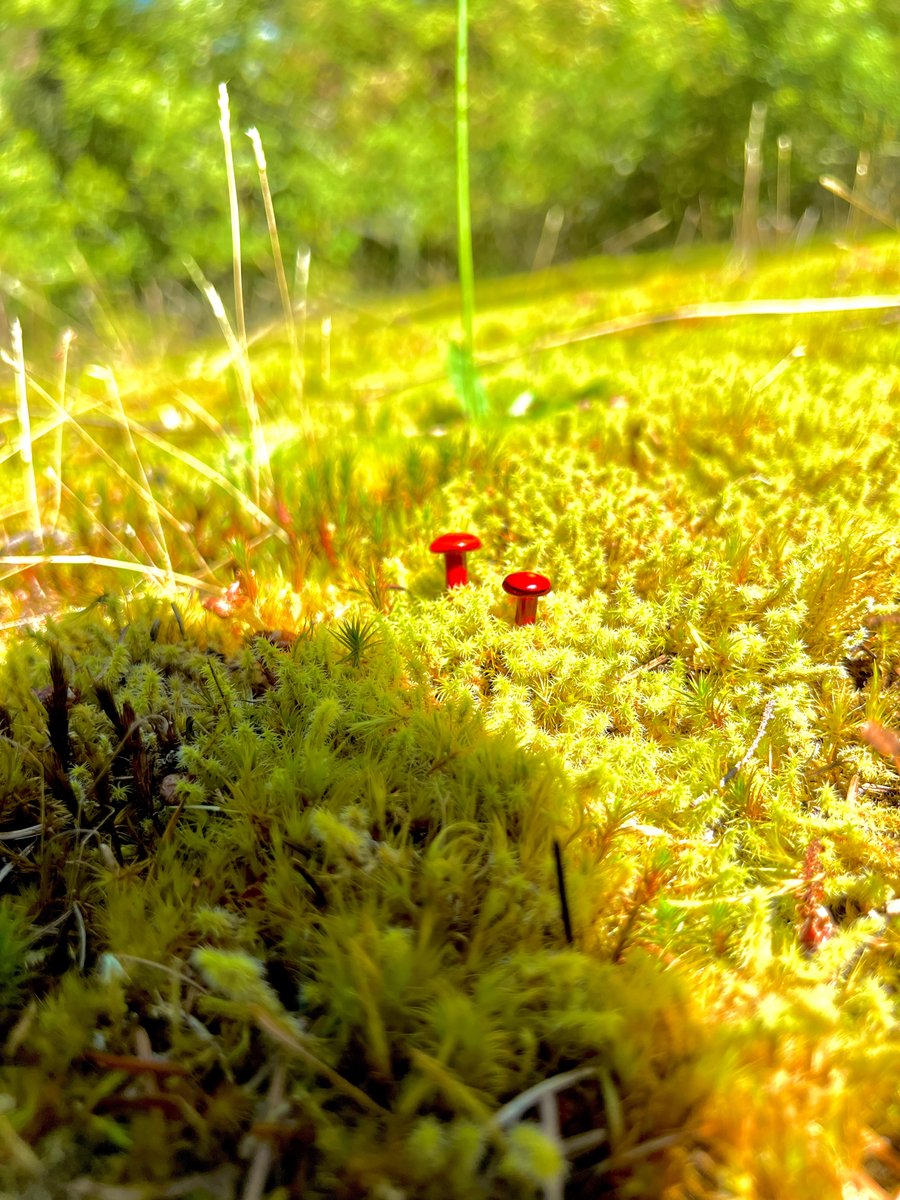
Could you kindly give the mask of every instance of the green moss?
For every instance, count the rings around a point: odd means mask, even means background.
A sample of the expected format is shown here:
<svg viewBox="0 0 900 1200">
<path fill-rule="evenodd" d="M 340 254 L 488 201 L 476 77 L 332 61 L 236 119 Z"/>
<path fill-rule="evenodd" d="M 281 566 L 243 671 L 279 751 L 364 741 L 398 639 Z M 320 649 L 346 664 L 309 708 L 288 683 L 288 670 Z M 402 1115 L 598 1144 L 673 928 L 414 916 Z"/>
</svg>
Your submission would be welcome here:
<svg viewBox="0 0 900 1200">
<path fill-rule="evenodd" d="M 339 389 L 329 441 L 284 447 L 275 474 L 293 524 L 290 541 L 242 551 L 230 615 L 143 592 L 68 613 L 6 647 L 0 766 L 5 887 L 0 926 L 8 1047 L 2 1082 L 14 1134 L 39 1154 L 61 1146 L 60 1187 L 80 1175 L 117 1185 L 218 1169 L 226 1146 L 275 1146 L 268 1186 L 323 1196 L 511 1197 L 548 1188 L 564 1170 L 567 1195 L 827 1194 L 860 1162 L 869 1128 L 898 1133 L 896 765 L 857 736 L 864 719 L 899 728 L 894 401 L 900 377 L 895 343 L 875 318 L 828 317 L 664 330 L 533 359 L 534 389 L 549 397 L 537 416 L 498 417 L 485 432 L 400 438 L 401 420 L 424 430 L 443 402 L 438 392 L 363 405 Z M 571 267 L 541 309 L 507 305 L 499 288 L 493 318 L 512 340 L 533 336 L 535 322 L 576 324 L 590 269 Z M 587 296 L 603 312 L 666 297 L 667 304 L 725 285 L 717 272 L 645 275 L 632 293 L 625 264 L 621 291 Z M 427 544 L 438 529 L 470 527 L 484 544 L 469 560 L 471 586 L 447 593 Z M 826 291 L 843 266 L 819 254 L 728 288 Z M 554 580 L 533 627 L 517 628 L 500 582 L 509 570 L 533 567 Z M 581 1066 L 590 1068 L 554 1100 L 566 1149 L 534 1102 L 509 1125 L 494 1119 L 517 1095 Z M 348 357 L 393 353 L 407 370 L 397 331 L 361 332 Z M 802 920 L 825 902 L 835 933 L 811 952 L 800 939 Z M 197 519 L 190 553 L 172 537 L 178 571 L 222 541 Z M 197 517 L 198 486 L 175 471 L 165 499 Z M 565 941 L 553 845 L 561 847 L 574 942 Z M 162 1065 L 152 1090 L 134 1058 L 148 1043 Z M 808 348 L 769 383 L 759 383 L 800 339 Z M 860 291 L 871 282 L 864 265 L 841 286 Z M 245 512 L 222 515 L 249 538 Z M 889 266 L 897 254 L 888 242 L 872 253 Z M 6 1184 L 21 1187 L 23 1157 Z"/>
</svg>

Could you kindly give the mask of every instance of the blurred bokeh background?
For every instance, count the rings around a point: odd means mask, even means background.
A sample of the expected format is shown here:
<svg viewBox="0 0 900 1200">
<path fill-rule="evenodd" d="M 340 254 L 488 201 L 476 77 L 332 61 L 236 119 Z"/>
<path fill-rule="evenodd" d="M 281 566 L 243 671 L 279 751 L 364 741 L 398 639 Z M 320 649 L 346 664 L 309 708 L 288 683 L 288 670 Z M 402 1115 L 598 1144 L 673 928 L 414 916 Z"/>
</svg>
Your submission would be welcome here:
<svg viewBox="0 0 900 1200">
<path fill-rule="evenodd" d="M 454 1 L 440 0 L 3 0 L 0 12 L 0 291 L 10 297 L 34 288 L 69 311 L 96 287 L 127 292 L 151 307 L 173 302 L 189 284 L 184 260 L 191 256 L 216 283 L 230 274 L 231 250 L 217 95 L 220 80 L 229 86 L 244 234 L 245 280 L 250 304 L 276 306 L 266 226 L 247 126 L 257 126 L 264 142 L 285 258 L 311 251 L 315 270 L 342 272 L 362 289 L 416 288 L 453 278 L 455 270 Z M 747 136 L 758 143 L 759 211 L 753 218 L 762 244 L 836 228 L 867 219 L 864 207 L 890 217 L 900 208 L 900 5 L 885 0 L 473 0 L 470 32 L 471 160 L 476 269 L 481 278 L 593 253 L 731 239 L 741 209 Z M 862 199 L 856 209 L 819 182 L 825 174 Z"/>
</svg>

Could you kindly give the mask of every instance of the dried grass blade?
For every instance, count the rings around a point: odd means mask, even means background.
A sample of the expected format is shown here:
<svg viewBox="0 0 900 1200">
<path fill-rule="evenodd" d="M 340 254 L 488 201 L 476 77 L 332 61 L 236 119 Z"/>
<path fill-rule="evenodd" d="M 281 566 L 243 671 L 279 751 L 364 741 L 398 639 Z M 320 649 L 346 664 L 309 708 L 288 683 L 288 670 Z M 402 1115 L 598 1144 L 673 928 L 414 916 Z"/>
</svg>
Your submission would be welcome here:
<svg viewBox="0 0 900 1200">
<path fill-rule="evenodd" d="M 305 1046 L 291 1029 L 265 1008 L 260 1005 L 250 1004 L 248 1013 L 260 1029 L 267 1033 L 281 1045 L 306 1062 L 331 1083 L 333 1087 L 366 1110 L 383 1117 L 389 1116 L 388 1112 L 374 1101 L 365 1093 L 347 1080 Z"/>
<path fill-rule="evenodd" d="M 642 313 L 611 319 L 575 333 L 541 339 L 523 351 L 511 356 L 478 359 L 478 368 L 504 365 L 528 354 L 542 352 L 655 325 L 700 320 L 715 320 L 757 316 L 782 316 L 821 315 L 850 312 L 900 309 L 900 296 L 896 295 L 759 300 L 686 305 L 667 311 Z"/>
<path fill-rule="evenodd" d="M 82 438 L 128 488 L 136 492 L 148 505 L 152 504 L 156 512 L 179 532 L 184 533 L 188 532 L 188 528 L 167 509 L 156 501 L 149 489 L 130 476 L 114 457 L 110 454 L 93 438 L 73 415 L 69 412 L 67 419 Z M 56 409 L 60 407 L 54 399 L 42 389 L 38 389 L 46 400 Z M 125 419 L 130 429 L 135 429 L 135 423 L 126 414 Z"/>
<path fill-rule="evenodd" d="M 236 370 L 238 385 L 250 426 L 253 452 L 251 458 L 251 480 L 254 504 L 258 507 L 260 502 L 260 476 L 262 472 L 270 496 L 274 490 L 269 455 L 262 424 L 253 388 L 249 358 L 246 347 L 246 336 L 243 343 L 239 340 L 231 326 L 221 298 L 215 288 L 206 278 L 193 260 L 185 259 L 185 266 L 200 291 L 205 295 L 227 344 Z"/>
<path fill-rule="evenodd" d="M 136 562 L 130 563 L 104 557 L 86 554 L 51 554 L 49 555 L 18 555 L 0 556 L 0 564 L 12 566 L 22 569 L 49 564 L 99 566 L 139 574 L 153 579 L 164 580 L 173 584 L 217 594 L 221 590 L 219 586 L 197 578 L 151 565 Z"/>
<path fill-rule="evenodd" d="M 173 571 L 172 563 L 160 517 L 160 511 L 151 489 L 147 475 L 133 438 L 129 422 L 114 374 L 109 368 L 97 368 L 99 376 L 105 383 L 112 410 L 112 415 L 123 428 L 130 450 L 135 461 L 142 484 L 142 495 L 145 496 L 154 536 L 169 574 Z M 174 576 L 172 582 L 174 587 Z"/>
<path fill-rule="evenodd" d="M 588 1078 L 597 1076 L 597 1071 L 589 1066 L 572 1070 L 546 1079 L 528 1089 L 508 1102 L 494 1114 L 492 1121 L 494 1125 L 504 1128 L 516 1123 L 529 1109 L 538 1106 L 545 1096 L 554 1095 Z"/>
<path fill-rule="evenodd" d="M 242 287 L 242 271 L 240 223 L 230 126 L 230 109 L 228 92 L 226 82 L 219 83 L 218 98 L 220 117 L 220 130 L 222 135 L 225 157 L 231 228 L 236 321 L 238 339 L 242 350 L 246 355 L 247 339 Z"/>
<path fill-rule="evenodd" d="M 27 379 L 25 366 L 21 323 L 17 318 L 11 325 L 12 364 L 15 374 L 15 382 L 20 433 L 19 450 L 24 468 L 26 500 L 31 519 L 32 533 L 39 547 L 43 548 L 43 530 L 38 500 L 33 458 L 30 419 L 27 391 Z"/>
<path fill-rule="evenodd" d="M 267 163 L 260 135 L 256 127 L 247 130 L 247 135 L 252 144 L 258 172 L 273 256 L 277 283 L 292 355 L 292 367 L 296 370 L 297 348 L 297 341 L 293 310 L 287 282 L 267 170 Z"/>
<path fill-rule="evenodd" d="M 75 335 L 73 329 L 66 329 L 62 335 L 60 343 L 59 405 L 63 415 L 55 424 L 56 432 L 53 473 L 54 489 L 49 524 L 51 528 L 56 529 L 61 508 L 62 484 L 63 437 L 67 416 L 66 391 L 69 350 Z"/>
<path fill-rule="evenodd" d="M 858 195 L 856 191 L 851 191 L 839 180 L 830 176 L 820 176 L 819 181 L 820 186 L 837 196 L 851 206 L 895 231 L 900 231 L 900 225 L 890 213 L 880 210 Z"/>
<path fill-rule="evenodd" d="M 263 510 L 220 473 L 189 453 L 173 445 L 133 419 L 129 418 L 130 426 L 134 432 L 212 482 L 228 493 L 244 510 L 250 516 L 285 543 L 289 543 L 290 539 L 286 531 L 266 514 Z"/>
</svg>

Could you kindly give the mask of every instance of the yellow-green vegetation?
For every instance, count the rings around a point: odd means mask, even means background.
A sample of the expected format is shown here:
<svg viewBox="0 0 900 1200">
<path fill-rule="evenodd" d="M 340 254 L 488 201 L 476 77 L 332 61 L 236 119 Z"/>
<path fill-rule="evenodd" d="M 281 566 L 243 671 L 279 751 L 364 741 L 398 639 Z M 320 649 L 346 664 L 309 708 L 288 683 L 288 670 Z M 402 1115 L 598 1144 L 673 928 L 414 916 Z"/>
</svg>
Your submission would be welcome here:
<svg viewBox="0 0 900 1200">
<path fill-rule="evenodd" d="M 451 293 L 411 305 L 335 306 L 329 344 L 307 329 L 304 392 L 278 333 L 250 345 L 250 372 L 270 457 L 254 507 L 247 414 L 222 354 L 92 368 L 73 343 L 63 398 L 59 371 L 26 371 L 39 511 L 24 506 L 15 425 L 7 423 L 5 650 L 0 706 L 0 1030 L 0 1187 L 17 1198 L 321 1198 L 836 1197 L 896 1188 L 890 1139 L 900 1137 L 900 780 L 900 596 L 896 310 L 681 321 L 575 342 L 578 333 L 617 317 L 748 298 L 889 295 L 900 291 L 897 239 L 764 261 L 744 276 L 713 255 L 688 261 L 588 262 L 482 291 L 476 335 L 491 414 L 470 425 L 442 372 L 456 308 Z M 428 542 L 452 528 L 479 534 L 468 586 L 446 593 Z M 516 627 L 500 580 L 515 569 L 541 570 L 554 581 L 533 627 Z M 562 861 L 572 940 L 567 939 L 554 846 Z M 70 414 L 57 447 L 60 404 Z"/>
</svg>

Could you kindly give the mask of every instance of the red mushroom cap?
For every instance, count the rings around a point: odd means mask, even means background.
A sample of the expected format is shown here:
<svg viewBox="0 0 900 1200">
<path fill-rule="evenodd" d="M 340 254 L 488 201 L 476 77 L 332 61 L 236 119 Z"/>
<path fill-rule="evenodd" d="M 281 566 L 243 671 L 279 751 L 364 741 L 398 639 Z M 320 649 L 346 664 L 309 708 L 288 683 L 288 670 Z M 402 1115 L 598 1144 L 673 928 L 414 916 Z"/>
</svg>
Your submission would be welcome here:
<svg viewBox="0 0 900 1200">
<path fill-rule="evenodd" d="M 482 547 L 481 541 L 473 534 L 461 532 L 442 534 L 431 543 L 429 548 L 432 553 L 467 552 L 476 550 Z"/>
<path fill-rule="evenodd" d="M 551 581 L 546 577 L 537 573 L 525 571 L 511 573 L 503 580 L 502 585 L 504 591 L 511 595 L 519 597 L 526 596 L 532 596 L 537 597 L 545 595 L 551 591 Z"/>
</svg>

